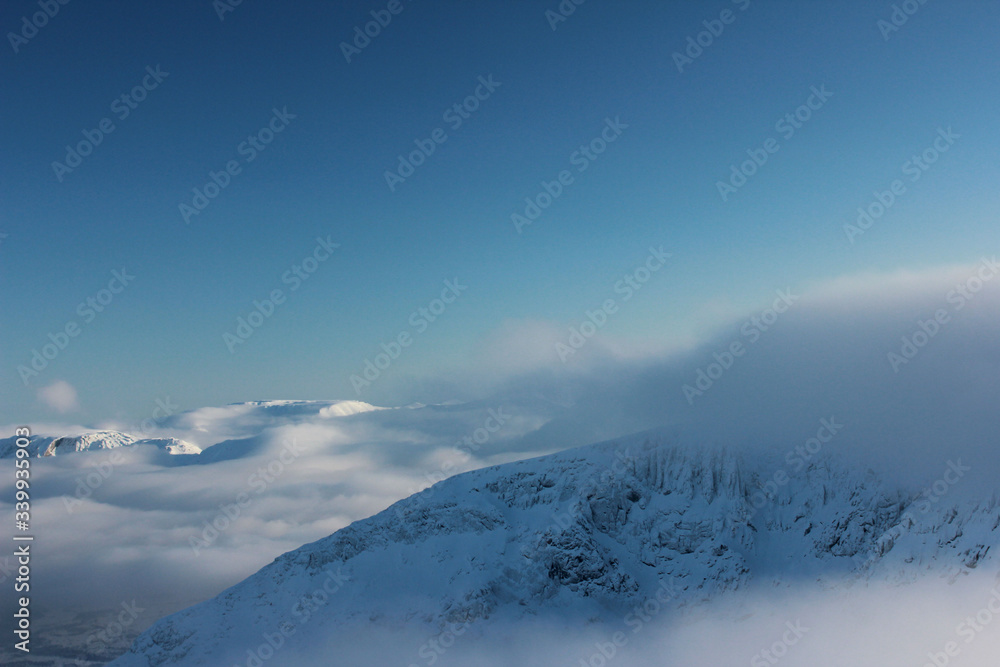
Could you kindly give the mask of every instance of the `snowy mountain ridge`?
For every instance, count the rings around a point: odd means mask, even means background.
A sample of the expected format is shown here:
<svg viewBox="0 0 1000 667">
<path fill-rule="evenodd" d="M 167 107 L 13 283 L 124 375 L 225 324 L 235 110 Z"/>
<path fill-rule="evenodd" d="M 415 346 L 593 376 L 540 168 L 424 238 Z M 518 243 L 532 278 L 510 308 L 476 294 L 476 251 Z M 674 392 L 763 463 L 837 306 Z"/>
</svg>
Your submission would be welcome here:
<svg viewBox="0 0 1000 667">
<path fill-rule="evenodd" d="M 140 438 L 127 433 L 111 430 L 95 430 L 76 435 L 55 437 L 34 435 L 29 437 L 30 441 L 26 448 L 30 457 L 49 457 L 87 451 L 106 450 L 143 445 L 153 446 L 173 455 L 195 455 L 201 453 L 201 448 L 189 442 L 176 438 Z M 17 437 L 0 439 L 0 459 L 15 457 Z"/>
<path fill-rule="evenodd" d="M 219 425 L 245 436 L 257 436 L 265 426 L 286 423 L 297 423 L 337 418 L 390 409 L 354 400 L 271 400 L 228 404 L 221 407 L 207 407 L 170 415 L 163 420 L 165 424 L 175 425 L 185 431 L 204 432 Z M 152 445 L 172 455 L 198 455 L 204 449 L 186 440 L 172 437 L 142 437 L 123 431 L 106 429 L 89 429 L 75 435 L 57 436 L 34 434 L 27 448 L 32 458 L 139 445 Z M 14 458 L 16 449 L 16 437 L 0 438 L 0 459 Z M 218 443 L 210 441 L 205 448 Z"/>
<path fill-rule="evenodd" d="M 284 554 L 252 576 L 214 598 L 156 622 L 113 666 L 245 664 L 247 649 L 269 633 L 281 632 L 292 651 L 372 625 L 389 629 L 424 625 L 430 633 L 448 627 L 484 627 L 496 619 L 536 618 L 552 613 L 583 618 L 623 609 L 667 588 L 674 608 L 682 610 L 753 585 L 785 585 L 794 580 L 810 580 L 823 589 L 875 581 L 897 584 L 928 576 L 954 578 L 996 559 L 1000 533 L 1000 503 L 996 494 L 979 502 L 934 498 L 889 487 L 872 472 L 839 468 L 828 459 L 815 458 L 774 489 L 775 469 L 763 459 L 751 461 L 725 447 L 706 447 L 682 433 L 659 431 L 475 471 L 452 477 L 320 540 Z M 950 481 L 958 484 L 962 467 L 956 462 Z"/>
</svg>

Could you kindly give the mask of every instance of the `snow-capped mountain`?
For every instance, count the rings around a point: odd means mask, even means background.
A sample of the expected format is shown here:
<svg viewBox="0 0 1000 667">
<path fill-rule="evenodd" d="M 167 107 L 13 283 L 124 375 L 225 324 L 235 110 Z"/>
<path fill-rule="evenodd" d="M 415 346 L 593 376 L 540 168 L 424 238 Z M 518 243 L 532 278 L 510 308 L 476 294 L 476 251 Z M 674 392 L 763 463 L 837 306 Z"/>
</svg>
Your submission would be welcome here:
<svg viewBox="0 0 1000 667">
<path fill-rule="evenodd" d="M 208 441 L 200 446 L 189 441 L 171 437 L 143 437 L 112 429 L 96 429 L 75 435 L 57 436 L 34 434 L 27 448 L 31 457 L 54 456 L 71 452 L 90 451 L 136 445 L 152 445 L 170 454 L 199 455 L 202 450 L 228 437 L 251 437 L 259 435 L 264 428 L 297 423 L 321 423 L 326 420 L 389 409 L 354 400 L 272 400 L 236 403 L 218 407 L 207 407 L 171 415 L 161 420 L 161 427 L 171 427 L 185 432 L 207 435 Z M 16 437 L 0 438 L 0 459 L 14 457 Z"/>
<path fill-rule="evenodd" d="M 146 438 L 136 441 L 134 445 L 150 445 L 158 448 L 172 455 L 197 455 L 202 452 L 201 448 L 187 441 L 181 439 L 170 437 L 162 438 Z"/>
<path fill-rule="evenodd" d="M 827 459 L 749 459 L 724 447 L 706 446 L 683 434 L 662 430 L 454 476 L 318 541 L 288 553 L 215 598 L 158 621 L 113 666 L 251 664 L 255 647 L 270 636 L 268 665 L 303 664 L 295 657 L 366 627 L 393 629 L 424 627 L 428 636 L 453 628 L 485 628 L 499 619 L 586 618 L 621 612 L 666 590 L 671 610 L 684 610 L 755 585 L 783 585 L 801 578 L 824 590 L 874 582 L 902 583 L 923 577 L 953 579 L 988 563 L 995 565 L 1000 538 L 1000 497 L 964 502 L 948 492 L 965 474 L 961 461 L 948 462 L 942 493 L 916 493 L 890 487 L 871 472 L 841 467 Z"/>
<path fill-rule="evenodd" d="M 264 427 L 328 419 L 388 409 L 353 400 L 272 400 L 236 403 L 220 407 L 208 407 L 176 414 L 162 420 L 164 424 L 197 433 L 215 433 L 256 436 Z M 203 448 L 189 441 L 170 437 L 141 437 L 117 430 L 101 429 L 70 436 L 57 436 L 32 435 L 27 449 L 32 457 L 53 456 L 73 452 L 100 450 L 137 445 L 151 445 L 173 455 L 199 455 Z M 0 438 L 0 459 L 14 457 L 16 437 Z M 212 437 L 205 446 L 216 444 Z"/>
<path fill-rule="evenodd" d="M 46 457 L 64 455 L 69 453 L 100 450 L 105 450 L 143 445 L 153 446 L 170 454 L 184 455 L 199 454 L 202 450 L 192 443 L 176 438 L 138 438 L 130 434 L 112 430 L 97 430 L 76 435 L 56 437 L 32 435 L 26 448 L 31 457 Z M 16 449 L 16 438 L 11 437 L 0 440 L 0 458 L 14 458 Z"/>
</svg>

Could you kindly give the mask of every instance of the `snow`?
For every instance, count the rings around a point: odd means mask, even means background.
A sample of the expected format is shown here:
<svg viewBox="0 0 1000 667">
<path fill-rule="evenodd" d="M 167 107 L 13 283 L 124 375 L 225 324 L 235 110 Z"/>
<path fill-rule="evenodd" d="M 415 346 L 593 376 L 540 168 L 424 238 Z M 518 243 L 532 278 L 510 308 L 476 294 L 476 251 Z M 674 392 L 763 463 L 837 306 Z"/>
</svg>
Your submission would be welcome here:
<svg viewBox="0 0 1000 667">
<path fill-rule="evenodd" d="M 1000 531 L 1000 510 L 996 496 L 980 500 L 943 497 L 930 504 L 913 493 L 889 487 L 873 473 L 817 457 L 762 503 L 756 492 L 775 476 L 767 459 L 749 461 L 723 447 L 703 444 L 689 434 L 666 429 L 457 475 L 317 541 L 290 552 L 213 599 L 158 621 L 112 666 L 247 664 L 247 650 L 270 633 L 289 631 L 280 663 L 333 641 L 350 641 L 361 629 L 404 633 L 418 626 L 431 635 L 459 627 L 483 634 L 502 622 L 533 623 L 535 619 L 581 619 L 620 614 L 667 586 L 672 613 L 683 613 L 761 585 L 790 587 L 796 581 L 813 581 L 820 590 L 879 584 L 905 585 L 924 577 L 953 580 L 987 564 L 995 567 Z M 379 664 L 378 647 L 371 648 L 371 664 Z"/>
<path fill-rule="evenodd" d="M 50 436 L 32 435 L 28 449 L 32 457 L 37 457 L 138 445 L 152 445 L 170 454 L 195 455 L 210 447 L 228 440 L 249 439 L 258 436 L 263 428 L 288 424 L 309 423 L 317 419 L 333 419 L 389 409 L 354 400 L 272 400 L 230 404 L 222 407 L 206 407 L 171 416 L 163 426 L 191 432 L 192 437 L 201 433 L 203 445 L 173 437 L 159 437 L 145 438 L 120 431 L 106 429 L 92 430 L 76 435 Z M 14 457 L 16 437 L 0 438 L 0 459 Z M 254 450 L 252 446 L 242 453 L 215 451 L 211 460 L 221 460 L 243 455 Z M 229 445 L 222 450 L 231 450 Z"/>
<path fill-rule="evenodd" d="M 34 435 L 30 437 L 31 443 L 26 447 L 31 457 L 40 457 L 63 456 L 74 453 L 147 445 L 158 448 L 172 455 L 195 455 L 201 453 L 201 449 L 192 443 L 176 438 L 138 438 L 131 434 L 110 430 L 97 430 L 75 435 L 57 436 L 59 437 Z M 16 438 L 6 438 L 0 441 L 0 458 L 14 458 L 16 449 Z"/>
</svg>

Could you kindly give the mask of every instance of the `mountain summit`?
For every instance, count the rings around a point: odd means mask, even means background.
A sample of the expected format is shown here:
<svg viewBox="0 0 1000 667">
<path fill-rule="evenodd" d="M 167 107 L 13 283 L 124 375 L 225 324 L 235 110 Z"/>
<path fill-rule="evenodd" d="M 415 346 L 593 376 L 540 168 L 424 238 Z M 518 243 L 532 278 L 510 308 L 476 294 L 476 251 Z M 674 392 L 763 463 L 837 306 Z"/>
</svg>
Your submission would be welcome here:
<svg viewBox="0 0 1000 667">
<path fill-rule="evenodd" d="M 457 628 L 482 630 L 502 620 L 593 618 L 614 609 L 617 615 L 654 597 L 678 612 L 755 585 L 780 586 L 806 580 L 823 591 L 876 581 L 900 584 L 927 576 L 953 578 L 995 559 L 1000 536 L 1000 509 L 996 496 L 981 502 L 962 502 L 889 487 L 873 473 L 835 465 L 830 459 L 753 459 L 719 446 L 706 446 L 678 432 L 657 431 L 454 476 L 320 540 L 286 554 L 213 599 L 158 621 L 137 639 L 113 667 L 160 665 L 251 665 L 258 646 L 270 646 L 276 665 L 320 644 L 374 626 L 389 632 L 421 626 L 427 636 Z M 952 462 L 947 483 L 956 484 L 964 473 L 961 462 Z"/>
</svg>

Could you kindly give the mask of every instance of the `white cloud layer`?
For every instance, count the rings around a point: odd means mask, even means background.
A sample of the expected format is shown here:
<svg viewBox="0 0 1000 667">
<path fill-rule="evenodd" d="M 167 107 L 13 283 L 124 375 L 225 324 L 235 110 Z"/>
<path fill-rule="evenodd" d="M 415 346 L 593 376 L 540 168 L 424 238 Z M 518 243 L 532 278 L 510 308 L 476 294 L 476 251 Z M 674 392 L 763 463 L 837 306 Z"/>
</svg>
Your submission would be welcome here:
<svg viewBox="0 0 1000 667">
<path fill-rule="evenodd" d="M 57 380 L 52 383 L 37 390 L 37 399 L 49 408 L 61 414 L 79 410 L 78 398 L 76 389 L 70 384 L 63 380 Z"/>
<path fill-rule="evenodd" d="M 952 458 L 974 467 L 964 492 L 994 491 L 1000 460 L 995 418 L 1000 374 L 1000 285 L 987 262 L 935 271 L 847 277 L 799 294 L 787 311 L 768 315 L 766 303 L 693 349 L 666 348 L 631 357 L 613 353 L 629 344 L 596 336 L 570 364 L 561 364 L 553 348 L 559 328 L 543 323 L 509 324 L 491 343 L 475 371 L 426 383 L 453 396 L 410 396 L 410 400 L 467 399 L 463 404 L 367 411 L 333 409 L 311 417 L 290 406 L 205 408 L 171 418 L 146 437 L 177 436 L 208 448 L 203 464 L 193 466 L 146 447 L 114 453 L 97 451 L 34 461 L 34 521 L 45 542 L 36 555 L 38 628 L 70 616 L 81 634 L 91 637 L 122 603 L 134 599 L 145 611 L 128 636 L 162 615 L 217 594 L 283 553 L 372 514 L 446 476 L 469 469 L 579 445 L 665 424 L 687 424 L 711 439 L 751 448 L 790 449 L 814 435 L 819 419 L 832 416 L 845 425 L 829 454 L 846 457 L 917 487 L 937 477 Z M 715 644 L 688 644 L 671 648 L 689 664 L 722 664 L 743 654 Z M 63 414 L 78 408 L 76 391 L 60 380 L 38 392 L 40 400 Z M 0 461 L 0 498 L 12 498 L 12 461 Z M 490 410 L 500 410 L 504 422 L 496 432 L 485 431 Z M 200 549 L 191 545 L 212 534 L 211 523 L 227 526 Z M 709 618 L 698 635 L 725 634 Z M 804 663 L 790 657 L 784 664 L 857 664 L 848 660 Z M 76 434 L 77 426 L 60 433 L 49 424 L 40 434 Z M 664 642 L 683 639 L 680 628 L 666 632 Z M 866 629 L 845 613 L 841 620 L 857 631 Z M 12 559 L 0 557 L 0 575 L 8 574 Z M 728 359 L 733 343 L 741 343 L 743 352 Z M 859 607 L 880 614 L 877 600 Z M 685 396 L 685 384 L 702 393 Z M 894 366 L 892 352 L 905 359 Z"/>
</svg>

